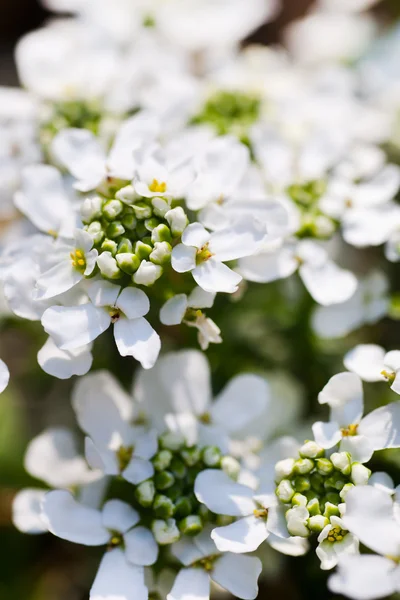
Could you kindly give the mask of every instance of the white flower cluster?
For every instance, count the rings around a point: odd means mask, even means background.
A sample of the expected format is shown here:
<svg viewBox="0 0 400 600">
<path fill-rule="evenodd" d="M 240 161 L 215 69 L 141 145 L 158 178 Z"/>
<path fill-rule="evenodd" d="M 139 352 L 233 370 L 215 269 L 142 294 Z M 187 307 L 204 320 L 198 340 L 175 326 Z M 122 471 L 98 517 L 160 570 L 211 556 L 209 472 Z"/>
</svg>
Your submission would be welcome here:
<svg viewBox="0 0 400 600">
<path fill-rule="evenodd" d="M 381 262 L 369 268 L 374 249 L 382 246 L 385 261 L 400 262 L 400 183 L 398 117 L 400 111 L 398 33 L 386 36 L 369 10 L 375 0 L 318 0 L 307 15 L 286 27 L 282 48 L 242 44 L 246 38 L 279 12 L 278 0 L 42 0 L 57 15 L 48 25 L 21 38 L 16 50 L 17 71 L 25 90 L 0 89 L 0 204 L 1 234 L 0 281 L 9 315 L 40 323 L 48 338 L 36 357 L 45 373 L 61 379 L 83 376 L 75 386 L 72 403 L 77 421 L 85 436 L 83 453 L 79 453 L 74 434 L 64 427 L 50 428 L 30 442 L 24 466 L 44 487 L 21 490 L 14 499 L 14 524 L 25 533 L 49 532 L 68 541 L 106 549 L 90 593 L 91 600 L 147 600 L 150 593 L 171 600 L 204 599 L 210 595 L 210 581 L 244 600 L 256 599 L 266 545 L 292 557 L 307 553 L 311 536 L 317 536 L 317 552 L 323 571 L 339 566 L 328 587 L 357 600 L 371 600 L 399 590 L 400 526 L 397 488 L 386 473 L 372 473 L 374 452 L 400 447 L 400 403 L 394 400 L 363 415 L 363 382 L 387 382 L 394 393 L 400 394 L 400 352 L 360 343 L 343 360 L 348 371 L 333 376 L 319 394 L 318 403 L 330 405 L 329 422 L 316 421 L 300 440 L 280 435 L 299 430 L 297 398 L 290 407 L 290 393 L 273 391 L 273 378 L 232 362 L 235 375 L 213 401 L 209 366 L 201 351 L 184 349 L 192 327 L 204 352 L 236 327 L 229 309 L 246 301 L 246 290 L 261 285 L 267 298 L 275 282 L 291 278 L 281 294 L 289 304 L 297 293 L 308 299 L 311 337 L 338 340 L 395 312 L 396 303 Z M 111 328 L 119 355 L 140 362 L 131 396 L 114 376 L 107 330 Z M 108 370 L 89 372 L 103 350 Z M 0 361 L 0 392 L 8 385 L 8 368 Z M 360 555 L 361 543 L 381 556 Z M 215 308 L 226 317 L 213 321 Z"/>
</svg>

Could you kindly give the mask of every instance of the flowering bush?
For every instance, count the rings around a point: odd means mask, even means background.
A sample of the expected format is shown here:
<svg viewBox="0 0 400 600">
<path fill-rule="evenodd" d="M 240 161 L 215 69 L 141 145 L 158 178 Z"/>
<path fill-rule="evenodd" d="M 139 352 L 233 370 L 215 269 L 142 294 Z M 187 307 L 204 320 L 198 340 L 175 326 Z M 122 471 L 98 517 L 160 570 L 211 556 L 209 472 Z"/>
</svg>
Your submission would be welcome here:
<svg viewBox="0 0 400 600">
<path fill-rule="evenodd" d="M 399 29 L 389 31 L 371 9 L 375 0 L 319 0 L 305 16 L 286 27 L 283 46 L 272 47 L 243 43 L 249 35 L 280 12 L 277 0 L 45 0 L 55 19 L 20 39 L 15 56 L 23 90 L 0 89 L 2 244 L 0 270 L 5 335 L 28 336 L 29 386 L 54 386 L 65 409 L 71 396 L 74 418 L 57 417 L 49 410 L 26 450 L 24 466 L 31 479 L 14 494 L 13 523 L 24 534 L 49 534 L 82 546 L 101 547 L 98 569 L 90 586 L 90 600 L 202 600 L 223 589 L 244 600 L 257 598 L 259 578 L 267 580 L 284 568 L 276 556 L 309 556 L 310 572 L 329 571 L 328 589 L 356 600 L 373 600 L 400 591 L 400 518 L 397 479 L 400 442 L 400 350 L 384 350 L 380 344 L 397 347 L 397 339 L 374 326 L 384 318 L 388 332 L 399 317 L 399 299 L 390 276 L 400 259 L 399 153 L 400 59 Z M 13 377 L 4 397 L 22 383 L 10 352 L 2 348 Z M 8 386 L 9 371 L 0 361 L 0 392 Z"/>
</svg>

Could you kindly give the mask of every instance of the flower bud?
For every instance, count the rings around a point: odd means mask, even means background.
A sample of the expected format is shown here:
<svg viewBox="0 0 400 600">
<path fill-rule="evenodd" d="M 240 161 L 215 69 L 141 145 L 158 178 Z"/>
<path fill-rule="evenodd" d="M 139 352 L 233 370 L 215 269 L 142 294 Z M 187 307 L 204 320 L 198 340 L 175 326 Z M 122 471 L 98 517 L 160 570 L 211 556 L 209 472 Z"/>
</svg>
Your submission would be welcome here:
<svg viewBox="0 0 400 600">
<path fill-rule="evenodd" d="M 351 466 L 351 481 L 356 485 L 366 485 L 371 475 L 371 470 L 366 467 L 360 463 L 354 462 Z"/>
<path fill-rule="evenodd" d="M 304 459 L 300 459 L 295 461 L 293 471 L 294 469 L 294 473 L 301 474 L 307 474 L 309 473 L 313 470 L 314 466 L 314 462 L 310 459 L 306 458 Z"/>
<path fill-rule="evenodd" d="M 155 474 L 154 478 L 154 482 L 157 489 L 160 490 L 165 490 L 171 487 L 175 482 L 175 478 L 173 474 L 169 471 L 164 470 Z"/>
<path fill-rule="evenodd" d="M 122 213 L 123 209 L 123 205 L 121 201 L 116 199 L 113 199 L 106 202 L 103 207 L 102 212 L 105 219 L 109 221 L 113 221 Z"/>
<path fill-rule="evenodd" d="M 132 207 L 134 211 L 135 215 L 137 219 L 142 220 L 150 218 L 152 215 L 152 207 L 148 204 L 144 202 L 136 202 Z"/>
<path fill-rule="evenodd" d="M 310 490 L 311 486 L 310 479 L 306 477 L 302 476 L 299 476 L 294 479 L 294 487 L 296 491 L 301 493 Z"/>
<path fill-rule="evenodd" d="M 121 222 L 125 229 L 125 230 L 132 231 L 136 228 L 137 223 L 137 219 L 133 213 L 127 213 L 121 218 Z"/>
<path fill-rule="evenodd" d="M 312 489 L 316 491 L 319 494 L 323 494 L 325 491 L 324 483 L 324 479 L 322 475 L 316 472 L 310 476 L 310 480 Z"/>
<path fill-rule="evenodd" d="M 201 458 L 201 450 L 196 446 L 195 446 L 191 448 L 186 448 L 181 451 L 181 455 L 183 459 L 187 466 L 191 467 L 197 464 Z"/>
<path fill-rule="evenodd" d="M 165 218 L 169 225 L 173 236 L 176 237 L 181 236 L 183 232 L 186 228 L 189 222 L 187 216 L 181 206 L 170 210 L 165 214 Z"/>
<path fill-rule="evenodd" d="M 150 245 L 146 244 L 141 241 L 137 241 L 135 245 L 135 253 L 141 261 L 143 260 L 147 260 L 151 253 L 153 249 Z"/>
<path fill-rule="evenodd" d="M 308 525 L 309 514 L 306 508 L 298 506 L 288 510 L 286 514 L 286 518 L 288 531 L 292 536 L 309 537 L 310 533 L 307 525 Z"/>
<path fill-rule="evenodd" d="M 127 252 L 128 253 L 118 253 L 115 257 L 118 266 L 121 270 L 129 275 L 131 275 L 137 271 L 140 265 L 140 262 L 138 258 L 135 254 Z"/>
<path fill-rule="evenodd" d="M 166 432 L 160 436 L 159 440 L 162 448 L 170 450 L 174 452 L 179 450 L 183 447 L 185 443 L 185 439 L 181 434 L 173 432 Z"/>
<path fill-rule="evenodd" d="M 167 199 L 159 197 L 154 197 L 151 201 L 153 208 L 154 213 L 157 217 L 164 218 L 167 212 L 170 211 L 170 204 L 167 200 Z"/>
<path fill-rule="evenodd" d="M 314 441 L 309 440 L 305 442 L 301 448 L 300 447 L 299 453 L 302 458 L 309 458 L 313 459 L 321 457 L 324 455 L 324 449 L 321 447 Z"/>
<path fill-rule="evenodd" d="M 237 480 L 240 472 L 240 464 L 234 457 L 230 456 L 224 456 L 221 460 L 221 467 L 224 472 L 233 480 Z"/>
<path fill-rule="evenodd" d="M 132 185 L 129 185 L 124 187 L 117 191 L 115 195 L 117 199 L 124 203 L 129 205 L 133 203 L 137 197 L 137 195 Z"/>
<path fill-rule="evenodd" d="M 165 224 L 162 224 L 158 225 L 152 230 L 151 235 L 151 240 L 154 245 L 157 242 L 166 242 L 170 243 L 172 238 L 171 237 L 171 232 L 169 228 Z"/>
<path fill-rule="evenodd" d="M 178 479 L 182 479 L 186 476 L 187 472 L 187 470 L 186 466 L 183 461 L 178 458 L 179 457 L 174 457 L 171 462 L 170 469 L 174 476 Z"/>
<path fill-rule="evenodd" d="M 151 253 L 149 257 L 150 261 L 158 265 L 162 265 L 168 263 L 170 260 L 172 249 L 171 245 L 167 242 L 156 242 L 154 245 L 154 249 Z"/>
<path fill-rule="evenodd" d="M 171 544 L 179 540 L 180 534 L 174 519 L 171 518 L 167 520 L 157 520 L 153 521 L 151 528 L 154 536 L 158 544 L 162 545 L 166 545 Z"/>
<path fill-rule="evenodd" d="M 155 515 L 159 518 L 163 519 L 167 519 L 173 516 L 175 510 L 175 506 L 172 500 L 168 497 L 159 493 L 154 499 L 153 508 Z"/>
<path fill-rule="evenodd" d="M 186 496 L 182 496 L 177 498 L 175 502 L 175 513 L 174 513 L 176 518 L 184 518 L 190 515 L 193 510 L 193 506 L 191 500 Z"/>
<path fill-rule="evenodd" d="M 154 484 L 152 480 L 146 480 L 138 485 L 135 490 L 135 497 L 139 504 L 145 508 L 149 508 L 153 504 L 155 493 L 155 488 Z"/>
<path fill-rule="evenodd" d="M 86 229 L 86 230 L 91 236 L 93 240 L 94 244 L 99 244 L 104 237 L 104 232 L 101 223 L 97 221 L 93 221 Z"/>
<path fill-rule="evenodd" d="M 295 493 L 291 501 L 292 505 L 295 506 L 299 506 L 306 507 L 308 501 L 306 496 L 297 492 L 298 493 Z"/>
<path fill-rule="evenodd" d="M 333 464 L 335 468 L 345 475 L 349 475 L 351 471 L 351 455 L 347 452 L 334 452 L 330 457 L 330 459 Z"/>
<path fill-rule="evenodd" d="M 353 487 L 354 489 L 354 485 L 351 483 L 347 483 L 342 489 L 339 494 L 341 500 L 345 502 L 347 494 Z"/>
<path fill-rule="evenodd" d="M 101 249 L 104 252 L 110 252 L 114 258 L 117 251 L 118 247 L 115 241 L 107 238 L 102 242 Z"/>
<path fill-rule="evenodd" d="M 149 261 L 143 260 L 135 274 L 133 276 L 133 282 L 139 285 L 150 286 L 154 284 L 161 276 L 163 272 L 161 265 L 156 265 Z"/>
<path fill-rule="evenodd" d="M 332 463 L 329 459 L 325 458 L 317 458 L 316 461 L 316 467 L 318 472 L 322 475 L 329 475 L 333 472 L 334 468 Z"/>
<path fill-rule="evenodd" d="M 308 526 L 311 531 L 315 533 L 319 533 L 329 524 L 329 520 L 325 517 L 322 515 L 314 515 L 309 518 L 308 522 Z"/>
<path fill-rule="evenodd" d="M 112 256 L 110 252 L 104 252 L 98 256 L 97 261 L 98 266 L 103 276 L 109 279 L 119 279 L 122 275 L 122 271 L 118 267 L 116 260 Z"/>
<path fill-rule="evenodd" d="M 125 233 L 125 229 L 122 224 L 122 223 L 118 221 L 113 221 L 115 222 L 110 223 L 107 228 L 106 231 L 107 236 L 112 239 L 116 238 L 124 234 Z"/>
<path fill-rule="evenodd" d="M 121 239 L 118 245 L 118 253 L 133 253 L 133 249 L 131 240 L 125 237 Z"/>
<path fill-rule="evenodd" d="M 83 223 L 89 223 L 95 219 L 101 218 L 102 206 L 103 201 L 100 197 L 96 197 L 92 198 L 86 198 L 83 202 L 80 210 Z"/>
<path fill-rule="evenodd" d="M 280 481 L 282 479 L 289 478 L 293 473 L 295 461 L 293 458 L 287 458 L 289 459 L 282 460 L 276 463 L 275 468 L 275 473 L 276 481 Z"/>
<path fill-rule="evenodd" d="M 202 451 L 202 459 L 204 463 L 207 467 L 216 467 L 220 465 L 222 456 L 221 452 L 217 446 L 205 446 Z"/>
<path fill-rule="evenodd" d="M 294 490 L 290 481 L 286 479 L 283 479 L 279 484 L 276 490 L 276 494 L 280 501 L 284 503 L 289 503 L 292 499 L 295 494 L 295 490 Z"/>
<path fill-rule="evenodd" d="M 325 517 L 329 519 L 333 516 L 340 516 L 340 512 L 336 504 L 330 503 L 332 502 L 327 501 L 326 503 L 325 501 L 324 513 L 323 513 Z"/>
<path fill-rule="evenodd" d="M 179 528 L 182 534 L 194 537 L 200 533 L 203 528 L 203 524 L 201 518 L 197 515 L 190 515 L 185 518 L 179 522 Z"/>
<path fill-rule="evenodd" d="M 346 482 L 344 477 L 341 473 L 336 471 L 330 477 L 326 479 L 324 483 L 325 489 L 329 490 L 331 489 L 339 491 L 342 489 Z"/>
<path fill-rule="evenodd" d="M 165 449 L 160 451 L 153 457 L 152 462 L 154 467 L 156 471 L 162 471 L 166 469 L 170 466 L 173 456 L 172 451 Z"/>
</svg>

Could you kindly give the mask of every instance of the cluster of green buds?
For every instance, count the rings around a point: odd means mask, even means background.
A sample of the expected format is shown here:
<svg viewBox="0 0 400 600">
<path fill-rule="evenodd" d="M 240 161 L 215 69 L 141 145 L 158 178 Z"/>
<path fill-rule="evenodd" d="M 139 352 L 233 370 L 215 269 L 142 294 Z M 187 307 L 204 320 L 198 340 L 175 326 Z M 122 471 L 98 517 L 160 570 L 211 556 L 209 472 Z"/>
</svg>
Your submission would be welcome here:
<svg viewBox="0 0 400 600">
<path fill-rule="evenodd" d="M 49 146 L 55 136 L 61 131 L 68 128 L 79 128 L 86 129 L 92 132 L 96 135 L 99 133 L 101 122 L 104 116 L 104 112 L 100 104 L 96 101 L 73 100 L 73 101 L 54 102 L 43 107 L 42 121 L 40 127 L 40 141 L 45 150 Z"/>
<path fill-rule="evenodd" d="M 104 187 L 103 193 L 93 198 L 84 199 L 81 209 L 82 219 L 86 230 L 94 240 L 94 246 L 99 253 L 97 264 L 101 274 L 105 279 L 116 281 L 122 285 L 132 283 L 148 286 L 153 284 L 163 273 L 163 268 L 170 263 L 172 248 L 179 240 L 189 221 L 181 206 L 172 207 L 172 200 L 163 197 L 145 198 L 137 195 L 132 185 L 121 187 L 121 182 L 112 179 Z"/>
<path fill-rule="evenodd" d="M 231 456 L 222 454 L 218 447 L 214 446 L 200 447 L 196 445 L 188 447 L 181 435 L 169 432 L 159 436 L 159 450 L 152 460 L 155 471 L 153 477 L 144 481 L 135 487 L 134 494 L 134 504 L 141 516 L 141 521 L 150 527 L 157 542 L 161 545 L 169 545 L 179 540 L 182 535 L 194 536 L 201 532 L 205 524 L 210 523 L 221 525 L 232 522 L 231 518 L 211 513 L 206 507 L 198 501 L 194 493 L 194 486 L 197 475 L 205 469 L 221 469 L 234 479 L 239 475 L 240 464 Z"/>
<path fill-rule="evenodd" d="M 257 95 L 253 94 L 226 90 L 217 92 L 208 99 L 202 111 L 197 114 L 191 121 L 194 124 L 205 124 L 213 126 L 217 131 L 219 135 L 232 134 L 236 136 L 243 142 L 247 144 L 249 128 L 259 119 L 261 110 L 261 100 Z"/>
<path fill-rule="evenodd" d="M 337 222 L 333 219 L 321 212 L 319 202 L 326 191 L 327 186 L 325 180 L 313 180 L 305 183 L 296 183 L 289 186 L 286 191 L 289 196 L 300 210 L 301 220 L 300 228 L 297 232 L 297 238 L 307 238 L 326 239 L 330 238 L 337 228 Z"/>
<path fill-rule="evenodd" d="M 371 474 L 370 470 L 360 463 L 352 461 L 351 455 L 347 452 L 334 452 L 329 457 L 325 457 L 325 451 L 313 441 L 308 441 L 299 449 L 299 458 L 288 458 L 277 463 L 275 469 L 277 487 L 276 494 L 281 503 L 287 507 L 286 520 L 289 533 L 294 536 L 307 537 L 313 533 L 320 533 L 330 522 L 331 517 L 340 515 L 339 505 L 345 501 L 346 495 L 350 489 L 356 485 L 365 485 L 368 481 Z"/>
</svg>

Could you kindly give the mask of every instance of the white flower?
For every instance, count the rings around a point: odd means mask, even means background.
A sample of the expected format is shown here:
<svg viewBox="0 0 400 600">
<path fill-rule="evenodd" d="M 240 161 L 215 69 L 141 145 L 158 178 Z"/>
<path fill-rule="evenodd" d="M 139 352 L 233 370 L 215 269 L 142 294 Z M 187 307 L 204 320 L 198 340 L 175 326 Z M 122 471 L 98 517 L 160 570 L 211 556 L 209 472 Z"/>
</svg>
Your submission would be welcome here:
<svg viewBox="0 0 400 600">
<path fill-rule="evenodd" d="M 137 288 L 127 287 L 121 291 L 121 287 L 104 281 L 96 281 L 89 286 L 88 293 L 92 302 L 75 306 L 52 306 L 45 311 L 42 317 L 42 323 L 46 331 L 61 350 L 74 350 L 91 342 L 107 329 L 112 322 L 114 326 L 114 337 L 119 351 L 122 356 L 132 356 L 141 363 L 144 368 L 151 368 L 156 362 L 160 349 L 161 343 L 158 335 L 144 317 L 149 312 L 149 302 L 145 293 Z"/>
<path fill-rule="evenodd" d="M 52 255 L 45 257 L 41 265 L 41 273 L 36 282 L 37 288 L 35 296 L 37 300 L 45 300 L 61 294 L 67 291 L 79 283 L 85 277 L 91 275 L 95 267 L 98 254 L 97 250 L 93 249 L 93 238 L 85 231 L 77 228 L 74 233 L 74 240 L 69 240 L 57 239 L 54 245 Z"/>
<path fill-rule="evenodd" d="M 392 403 L 374 410 L 363 418 L 363 393 L 361 379 L 355 373 L 341 373 L 332 377 L 320 393 L 318 399 L 320 404 L 328 404 L 330 408 L 330 422 L 317 422 L 312 426 L 315 441 L 323 448 L 331 448 L 340 442 L 340 451 L 349 453 L 353 461 L 366 462 L 370 459 L 374 451 L 386 448 L 395 448 L 400 446 L 400 404 Z"/>
<path fill-rule="evenodd" d="M 77 181 L 74 186 L 79 191 L 86 192 L 96 189 L 101 184 L 114 179 L 131 181 L 135 171 L 134 151 L 141 147 L 145 143 L 151 143 L 158 131 L 158 123 L 153 116 L 146 112 L 142 112 L 125 121 L 120 127 L 117 133 L 112 147 L 108 155 L 94 134 L 84 129 L 66 129 L 60 132 L 54 139 L 52 146 L 52 151 L 59 162 L 67 168 L 69 172 Z"/>
<path fill-rule="evenodd" d="M 365 324 L 374 324 L 387 314 L 390 302 L 388 295 L 389 287 L 387 277 L 382 273 L 377 271 L 373 271 L 360 282 L 354 294 L 346 301 L 336 305 L 325 307 L 317 307 L 312 316 L 312 326 L 317 335 L 323 338 L 338 338 L 343 337 L 354 330 Z"/>
<path fill-rule="evenodd" d="M 172 252 L 171 261 L 173 269 L 180 273 L 191 271 L 196 283 L 207 292 L 223 292 L 232 293 L 237 290 L 238 285 L 242 278 L 223 263 L 256 253 L 265 235 L 262 226 L 250 218 L 246 218 L 230 227 L 210 234 L 200 223 L 193 223 L 186 228 L 182 236 L 182 243 L 175 247 Z"/>
<path fill-rule="evenodd" d="M 5 390 L 8 385 L 10 377 L 10 374 L 7 366 L 4 362 L 4 361 L 0 360 L 0 393 L 1 393 Z"/>
<path fill-rule="evenodd" d="M 315 551 L 321 562 L 321 569 L 325 570 L 329 570 L 335 567 L 338 563 L 342 555 L 358 554 L 358 540 L 346 529 L 342 519 L 336 516 L 331 516 L 329 525 L 326 525 L 318 537 L 319 544 Z"/>
<path fill-rule="evenodd" d="M 382 556 L 371 556 L 347 557 L 339 562 L 338 572 L 329 579 L 329 588 L 336 593 L 342 593 L 356 600 L 370 600 L 387 596 L 400 590 L 399 580 L 400 570 L 398 563 L 400 552 L 400 526 L 398 506 L 397 500 L 393 501 L 388 493 L 370 486 L 351 489 L 346 498 L 346 510 L 343 520 L 345 527 L 350 531 L 366 546 Z"/>
<path fill-rule="evenodd" d="M 184 568 L 179 571 L 171 591 L 167 596 L 167 600 L 182 600 L 189 597 L 197 599 L 208 599 L 210 595 L 210 580 L 216 583 L 236 597 L 246 600 L 252 600 L 256 598 L 258 593 L 257 581 L 262 569 L 261 561 L 257 557 L 238 556 L 229 552 L 221 554 L 210 537 L 210 531 L 206 529 L 193 539 L 183 538 L 172 546 L 172 553 L 183 563 Z"/>
<path fill-rule="evenodd" d="M 205 292 L 202 288 L 196 286 L 188 297 L 186 294 L 179 294 L 166 301 L 160 311 L 160 321 L 165 325 L 177 325 L 183 322 L 190 327 L 198 328 L 198 339 L 201 349 L 206 351 L 210 343 L 222 343 L 221 332 L 217 325 L 200 310 L 204 308 L 211 308 L 214 302 L 216 293 Z M 187 309 L 196 309 L 191 311 Z"/>
<path fill-rule="evenodd" d="M 119 500 L 113 499 L 105 503 L 101 511 L 79 504 L 68 491 L 51 491 L 44 497 L 42 510 L 43 518 L 49 531 L 60 538 L 76 543 L 91 546 L 101 546 L 110 544 L 112 549 L 104 555 L 90 593 L 91 599 L 119 594 L 130 600 L 137 598 L 145 600 L 148 594 L 144 581 L 144 566 L 155 564 L 158 554 L 158 546 L 151 532 L 143 526 L 138 525 L 140 518 L 138 513 L 129 505 Z"/>
<path fill-rule="evenodd" d="M 195 174 L 191 159 L 177 164 L 170 165 L 167 156 L 163 153 L 160 147 L 155 145 L 148 147 L 144 146 L 136 152 L 136 170 L 133 185 L 138 195 L 149 198 L 157 197 L 176 198 L 180 198 L 184 196 L 186 189 L 194 182 Z"/>
<path fill-rule="evenodd" d="M 59 379 L 68 379 L 74 375 L 82 376 L 86 374 L 92 366 L 93 358 L 91 350 L 93 344 L 88 344 L 81 347 L 70 350 L 60 350 L 50 336 L 39 351 L 37 357 L 39 366 L 48 374 Z"/>
<path fill-rule="evenodd" d="M 134 484 L 138 484 L 153 475 L 154 469 L 150 460 L 158 450 L 157 434 L 153 431 L 145 431 L 143 427 L 130 425 L 129 419 L 132 415 L 133 404 L 108 372 L 103 372 L 88 376 L 79 382 L 74 392 L 73 405 L 79 425 L 89 437 L 86 441 L 86 456 L 90 465 L 109 475 L 121 475 L 126 480 Z"/>
<path fill-rule="evenodd" d="M 341 268 L 332 261 L 324 247 L 312 240 L 303 240 L 299 242 L 281 241 L 270 243 L 270 248 L 254 256 L 243 258 L 239 261 L 239 271 L 245 279 L 260 283 L 265 283 L 288 277 L 298 269 L 299 274 L 304 284 L 315 301 L 324 306 L 328 306 L 342 303 L 352 297 L 357 288 L 357 278 L 349 271 Z"/>
<path fill-rule="evenodd" d="M 345 355 L 344 360 L 344 364 L 347 369 L 355 373 L 365 381 L 369 382 L 382 381 L 388 381 L 392 390 L 399 394 L 400 392 L 400 351 L 396 350 L 392 351 L 386 353 L 382 347 L 372 344 L 360 344 Z"/>
</svg>

